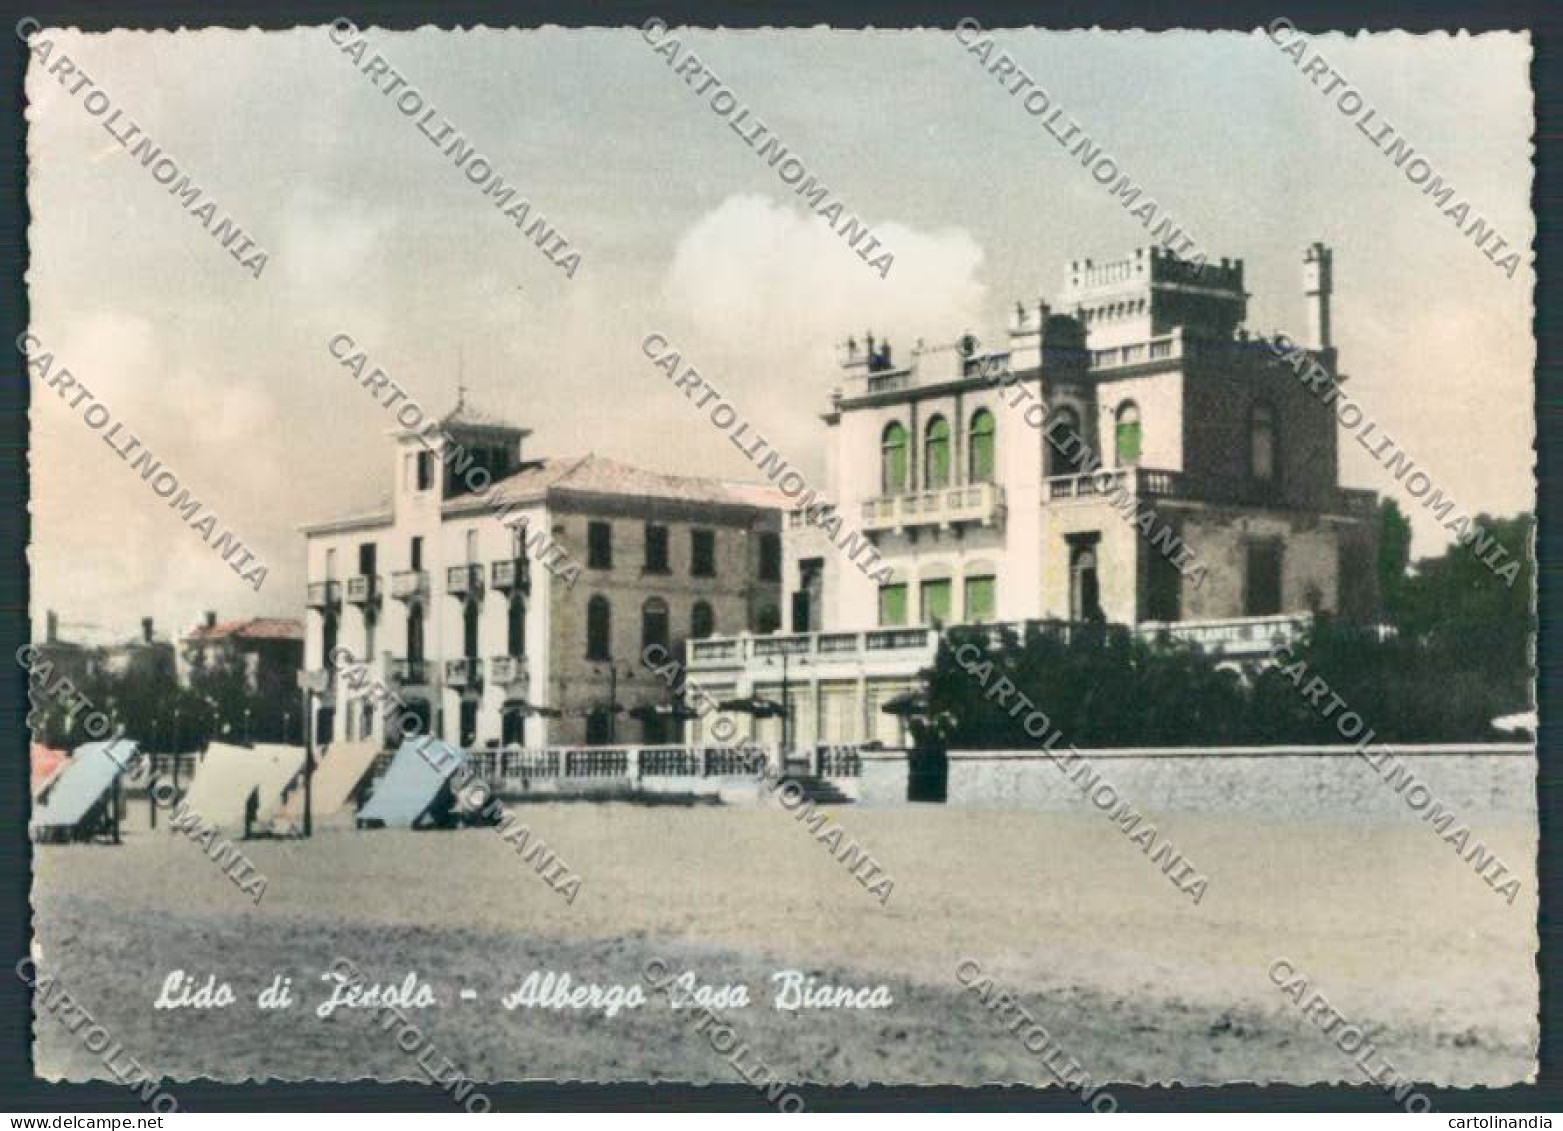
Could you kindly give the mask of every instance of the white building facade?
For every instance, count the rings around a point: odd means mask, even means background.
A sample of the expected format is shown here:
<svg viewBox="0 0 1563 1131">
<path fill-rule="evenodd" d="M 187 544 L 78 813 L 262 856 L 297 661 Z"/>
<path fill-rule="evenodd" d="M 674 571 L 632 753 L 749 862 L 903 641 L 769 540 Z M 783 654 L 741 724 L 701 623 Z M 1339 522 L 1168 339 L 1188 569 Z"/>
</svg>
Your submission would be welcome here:
<svg viewBox="0 0 1563 1131">
<path fill-rule="evenodd" d="M 464 747 L 666 741 L 678 733 L 665 712 L 672 692 L 641 660 L 647 643 L 661 643 L 677 655 L 689 638 L 769 629 L 780 623 L 781 514 L 773 494 L 739 484 L 657 474 L 596 456 L 525 461 L 521 448 L 528 431 L 459 407 L 432 430 L 394 435 L 393 490 L 389 506 L 305 527 L 308 576 L 304 668 L 319 694 L 314 723 L 317 742 L 376 739 L 393 746 L 401 737 L 400 717 L 409 711 L 422 730 Z M 398 707 L 388 712 L 375 684 L 393 691 Z"/>
<path fill-rule="evenodd" d="M 1376 610 L 1377 498 L 1338 486 L 1336 416 L 1266 341 L 1242 329 L 1247 307 L 1242 260 L 1194 267 L 1152 246 L 1113 263 L 1072 262 L 1060 303 L 1017 304 L 1003 347 L 986 349 L 969 334 L 951 345 L 918 347 L 899 365 L 887 343 L 849 341 L 841 350 L 841 377 L 824 414 L 828 493 L 841 519 L 869 537 L 890 574 L 860 570 L 828 532 L 794 512 L 787 528 L 788 634 L 691 642 L 687 656 L 691 677 L 714 699 L 787 698 L 793 744 L 900 740 L 901 725 L 882 705 L 917 686 L 944 625 L 1105 620 L 1189 639 L 1236 661 L 1259 655 L 1324 611 L 1370 618 Z M 1331 254 L 1317 243 L 1303 257 L 1312 356 L 1339 382 L 1336 352 L 1330 340 Z M 740 732 L 775 741 L 780 722 L 738 718 Z M 713 720 L 694 724 L 693 741 L 701 741 Z"/>
</svg>

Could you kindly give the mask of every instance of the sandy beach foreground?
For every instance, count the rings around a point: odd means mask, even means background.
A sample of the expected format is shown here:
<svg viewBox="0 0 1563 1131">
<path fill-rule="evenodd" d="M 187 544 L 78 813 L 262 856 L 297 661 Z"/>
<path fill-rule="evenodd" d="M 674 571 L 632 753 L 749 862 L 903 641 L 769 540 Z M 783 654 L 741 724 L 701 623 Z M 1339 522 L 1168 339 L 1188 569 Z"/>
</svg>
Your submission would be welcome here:
<svg viewBox="0 0 1563 1131">
<path fill-rule="evenodd" d="M 782 1078 L 819 1083 L 1057 1083 L 1048 1069 L 956 977 L 971 962 L 1016 998 L 1093 1080 L 1139 1083 L 1262 1081 L 1366 1083 L 1364 1073 L 1270 978 L 1283 957 L 1407 1079 L 1463 1086 L 1523 1081 L 1534 1073 L 1537 996 L 1533 820 L 1513 814 L 1480 818 L 1481 836 L 1523 880 L 1511 906 L 1421 823 L 1247 822 L 1169 813 L 1158 824 L 1211 881 L 1196 905 L 1110 823 L 1093 815 L 963 812 L 931 807 L 836 814 L 895 881 L 882 904 L 784 811 L 550 803 L 518 810 L 582 882 L 568 902 L 490 829 L 432 832 L 321 830 L 312 841 L 250 841 L 240 847 L 268 883 L 258 906 L 185 837 L 135 828 L 122 846 L 41 847 L 34 858 L 38 963 L 147 1069 L 174 1079 L 424 1079 L 420 1068 L 364 1010 L 315 1011 L 333 993 L 323 974 L 346 957 L 376 982 L 427 982 L 436 1004 L 407 1012 L 437 1051 L 474 1080 L 739 1080 L 738 1074 L 664 997 L 618 1011 L 503 1007 L 531 972 L 568 973 L 575 983 L 635 985 L 653 958 L 710 984 L 747 986 L 750 1005 L 720 1011 L 761 1061 Z M 777 971 L 836 986 L 887 988 L 888 1008 L 776 1009 Z M 102 1060 L 52 1016 L 39 1021 L 35 1068 L 45 1078 L 106 1078 Z M 236 1001 L 226 1008 L 153 1009 L 174 970 L 230 984 Z M 292 1008 L 260 1011 L 255 997 L 279 975 L 292 978 Z"/>
</svg>

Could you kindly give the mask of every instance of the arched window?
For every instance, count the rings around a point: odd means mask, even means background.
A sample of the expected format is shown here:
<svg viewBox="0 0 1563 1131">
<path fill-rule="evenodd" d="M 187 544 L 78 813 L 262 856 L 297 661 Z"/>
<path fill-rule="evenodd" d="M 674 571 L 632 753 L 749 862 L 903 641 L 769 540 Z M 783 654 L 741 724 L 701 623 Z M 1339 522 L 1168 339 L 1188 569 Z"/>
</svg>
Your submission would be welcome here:
<svg viewBox="0 0 1563 1131">
<path fill-rule="evenodd" d="M 589 600 L 587 608 L 587 658 L 593 660 L 608 660 L 611 655 L 611 611 L 609 602 L 606 597 L 597 594 Z"/>
<path fill-rule="evenodd" d="M 1270 404 L 1261 402 L 1252 407 L 1250 419 L 1250 474 L 1257 480 L 1268 482 L 1275 480 L 1277 467 L 1276 423 L 1274 409 Z"/>
<path fill-rule="evenodd" d="M 704 639 L 710 637 L 714 631 L 714 614 L 710 604 L 704 601 L 696 601 L 692 607 L 690 635 L 692 639 Z"/>
<path fill-rule="evenodd" d="M 650 597 L 644 603 L 642 609 L 642 649 L 643 653 L 654 645 L 667 652 L 669 633 L 669 615 L 667 603 L 661 597 Z"/>
<path fill-rule="evenodd" d="M 972 416 L 969 428 L 968 461 L 968 480 L 973 483 L 992 482 L 995 474 L 995 422 L 993 414 L 985 409 L 979 409 Z"/>
<path fill-rule="evenodd" d="M 1085 448 L 1079 415 L 1072 407 L 1061 406 L 1052 413 L 1052 420 L 1045 432 L 1046 444 L 1045 451 L 1048 476 L 1062 476 L 1076 474 L 1080 469 Z"/>
<path fill-rule="evenodd" d="M 1133 401 L 1123 402 L 1116 413 L 1115 440 L 1116 467 L 1137 466 L 1141 458 L 1142 443 L 1142 429 L 1139 409 Z"/>
<path fill-rule="evenodd" d="M 925 431 L 924 464 L 924 487 L 928 489 L 944 488 L 950 484 L 950 455 L 951 431 L 947 420 L 942 416 L 935 416 L 929 422 Z"/>
<path fill-rule="evenodd" d="M 892 422 L 883 430 L 881 443 L 882 467 L 882 494 L 889 495 L 904 492 L 907 486 L 908 472 L 908 435 L 906 429 L 898 422 Z"/>
</svg>

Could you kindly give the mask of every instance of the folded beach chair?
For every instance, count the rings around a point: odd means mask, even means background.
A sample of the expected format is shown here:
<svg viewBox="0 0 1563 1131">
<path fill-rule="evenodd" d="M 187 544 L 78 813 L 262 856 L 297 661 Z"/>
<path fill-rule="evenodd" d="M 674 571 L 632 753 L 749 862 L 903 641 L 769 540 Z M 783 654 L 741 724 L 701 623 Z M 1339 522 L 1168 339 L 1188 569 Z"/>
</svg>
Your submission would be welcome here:
<svg viewBox="0 0 1563 1131">
<path fill-rule="evenodd" d="M 100 835 L 111 834 L 117 839 L 118 827 L 114 807 L 114 786 L 120 776 L 138 757 L 136 742 L 121 738 L 112 741 L 88 743 L 76 748 L 67 763 L 61 767 L 36 801 L 30 825 L 34 838 L 43 841 L 89 840 Z"/>
<path fill-rule="evenodd" d="M 339 814 L 351 805 L 372 769 L 376 758 L 382 749 L 378 741 L 334 743 L 318 753 L 311 788 L 312 816 L 317 819 Z M 278 835 L 296 835 L 302 830 L 304 810 L 304 786 L 301 773 L 292 783 L 272 823 L 272 832 Z"/>
<path fill-rule="evenodd" d="M 243 830 L 247 813 L 252 813 L 258 828 L 260 814 L 268 805 L 274 813 L 280 806 L 284 789 L 303 766 L 304 752 L 302 747 L 280 746 L 260 746 L 253 748 L 212 743 L 207 748 L 180 806 L 205 824 L 231 830 Z M 255 810 L 250 809 L 252 796 L 255 800 Z"/>
<path fill-rule="evenodd" d="M 69 761 L 69 752 L 32 742 L 30 750 L 31 773 L 30 778 L 30 793 L 36 799 L 44 792 L 59 772 Z"/>
<path fill-rule="evenodd" d="M 359 827 L 418 827 L 422 824 L 450 824 L 453 801 L 450 785 L 451 776 L 464 762 L 466 756 L 461 750 L 432 738 L 423 737 L 403 743 L 356 819 Z"/>
</svg>

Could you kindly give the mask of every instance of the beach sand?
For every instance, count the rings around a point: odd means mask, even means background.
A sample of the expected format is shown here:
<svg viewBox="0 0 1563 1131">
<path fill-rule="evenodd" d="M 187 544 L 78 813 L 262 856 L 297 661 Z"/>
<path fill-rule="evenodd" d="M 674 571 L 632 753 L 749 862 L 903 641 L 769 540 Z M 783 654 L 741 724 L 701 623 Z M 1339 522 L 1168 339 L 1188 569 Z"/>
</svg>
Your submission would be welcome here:
<svg viewBox="0 0 1563 1131">
<path fill-rule="evenodd" d="M 1156 824 L 1210 884 L 1197 906 L 1119 829 L 1097 814 L 960 812 L 933 805 L 881 812 L 842 807 L 834 815 L 894 881 L 882 904 L 786 811 L 569 802 L 520 806 L 515 812 L 583 881 L 572 903 L 546 884 L 493 829 L 425 832 L 324 828 L 310 841 L 245 841 L 241 849 L 268 881 L 257 906 L 189 838 L 146 828 L 139 802 L 123 846 L 41 846 L 35 855 L 38 963 L 147 1069 L 176 1079 L 424 1079 L 419 1066 L 364 1009 L 318 1019 L 313 1007 L 331 995 L 321 973 L 345 956 L 379 983 L 419 975 L 440 1004 L 407 1013 L 437 1051 L 473 1079 L 740 1081 L 738 1071 L 664 998 L 618 1014 L 500 1007 L 530 971 L 568 972 L 574 980 L 635 985 L 652 957 L 711 983 L 746 983 L 753 1004 L 720 1011 L 759 1061 L 783 1078 L 818 1083 L 1056 1083 L 1048 1068 L 956 978 L 968 959 L 1016 997 L 1096 1083 L 1367 1082 L 1346 1053 L 1278 989 L 1267 972 L 1284 957 L 1407 1079 L 1462 1086 L 1523 1081 L 1534 1073 L 1537 997 L 1533 821 L 1509 814 L 1470 822 L 1523 883 L 1511 906 L 1423 822 L 1246 821 L 1167 813 Z M 792 969 L 831 984 L 889 987 L 891 1008 L 783 1011 L 772 1007 L 772 973 Z M 52 1016 L 39 1021 L 35 1068 L 45 1078 L 109 1078 L 101 1059 Z M 164 977 L 175 969 L 230 982 L 238 1001 L 224 1010 L 153 1010 Z M 295 1006 L 259 1012 L 254 998 L 277 974 L 293 977 Z"/>
</svg>

